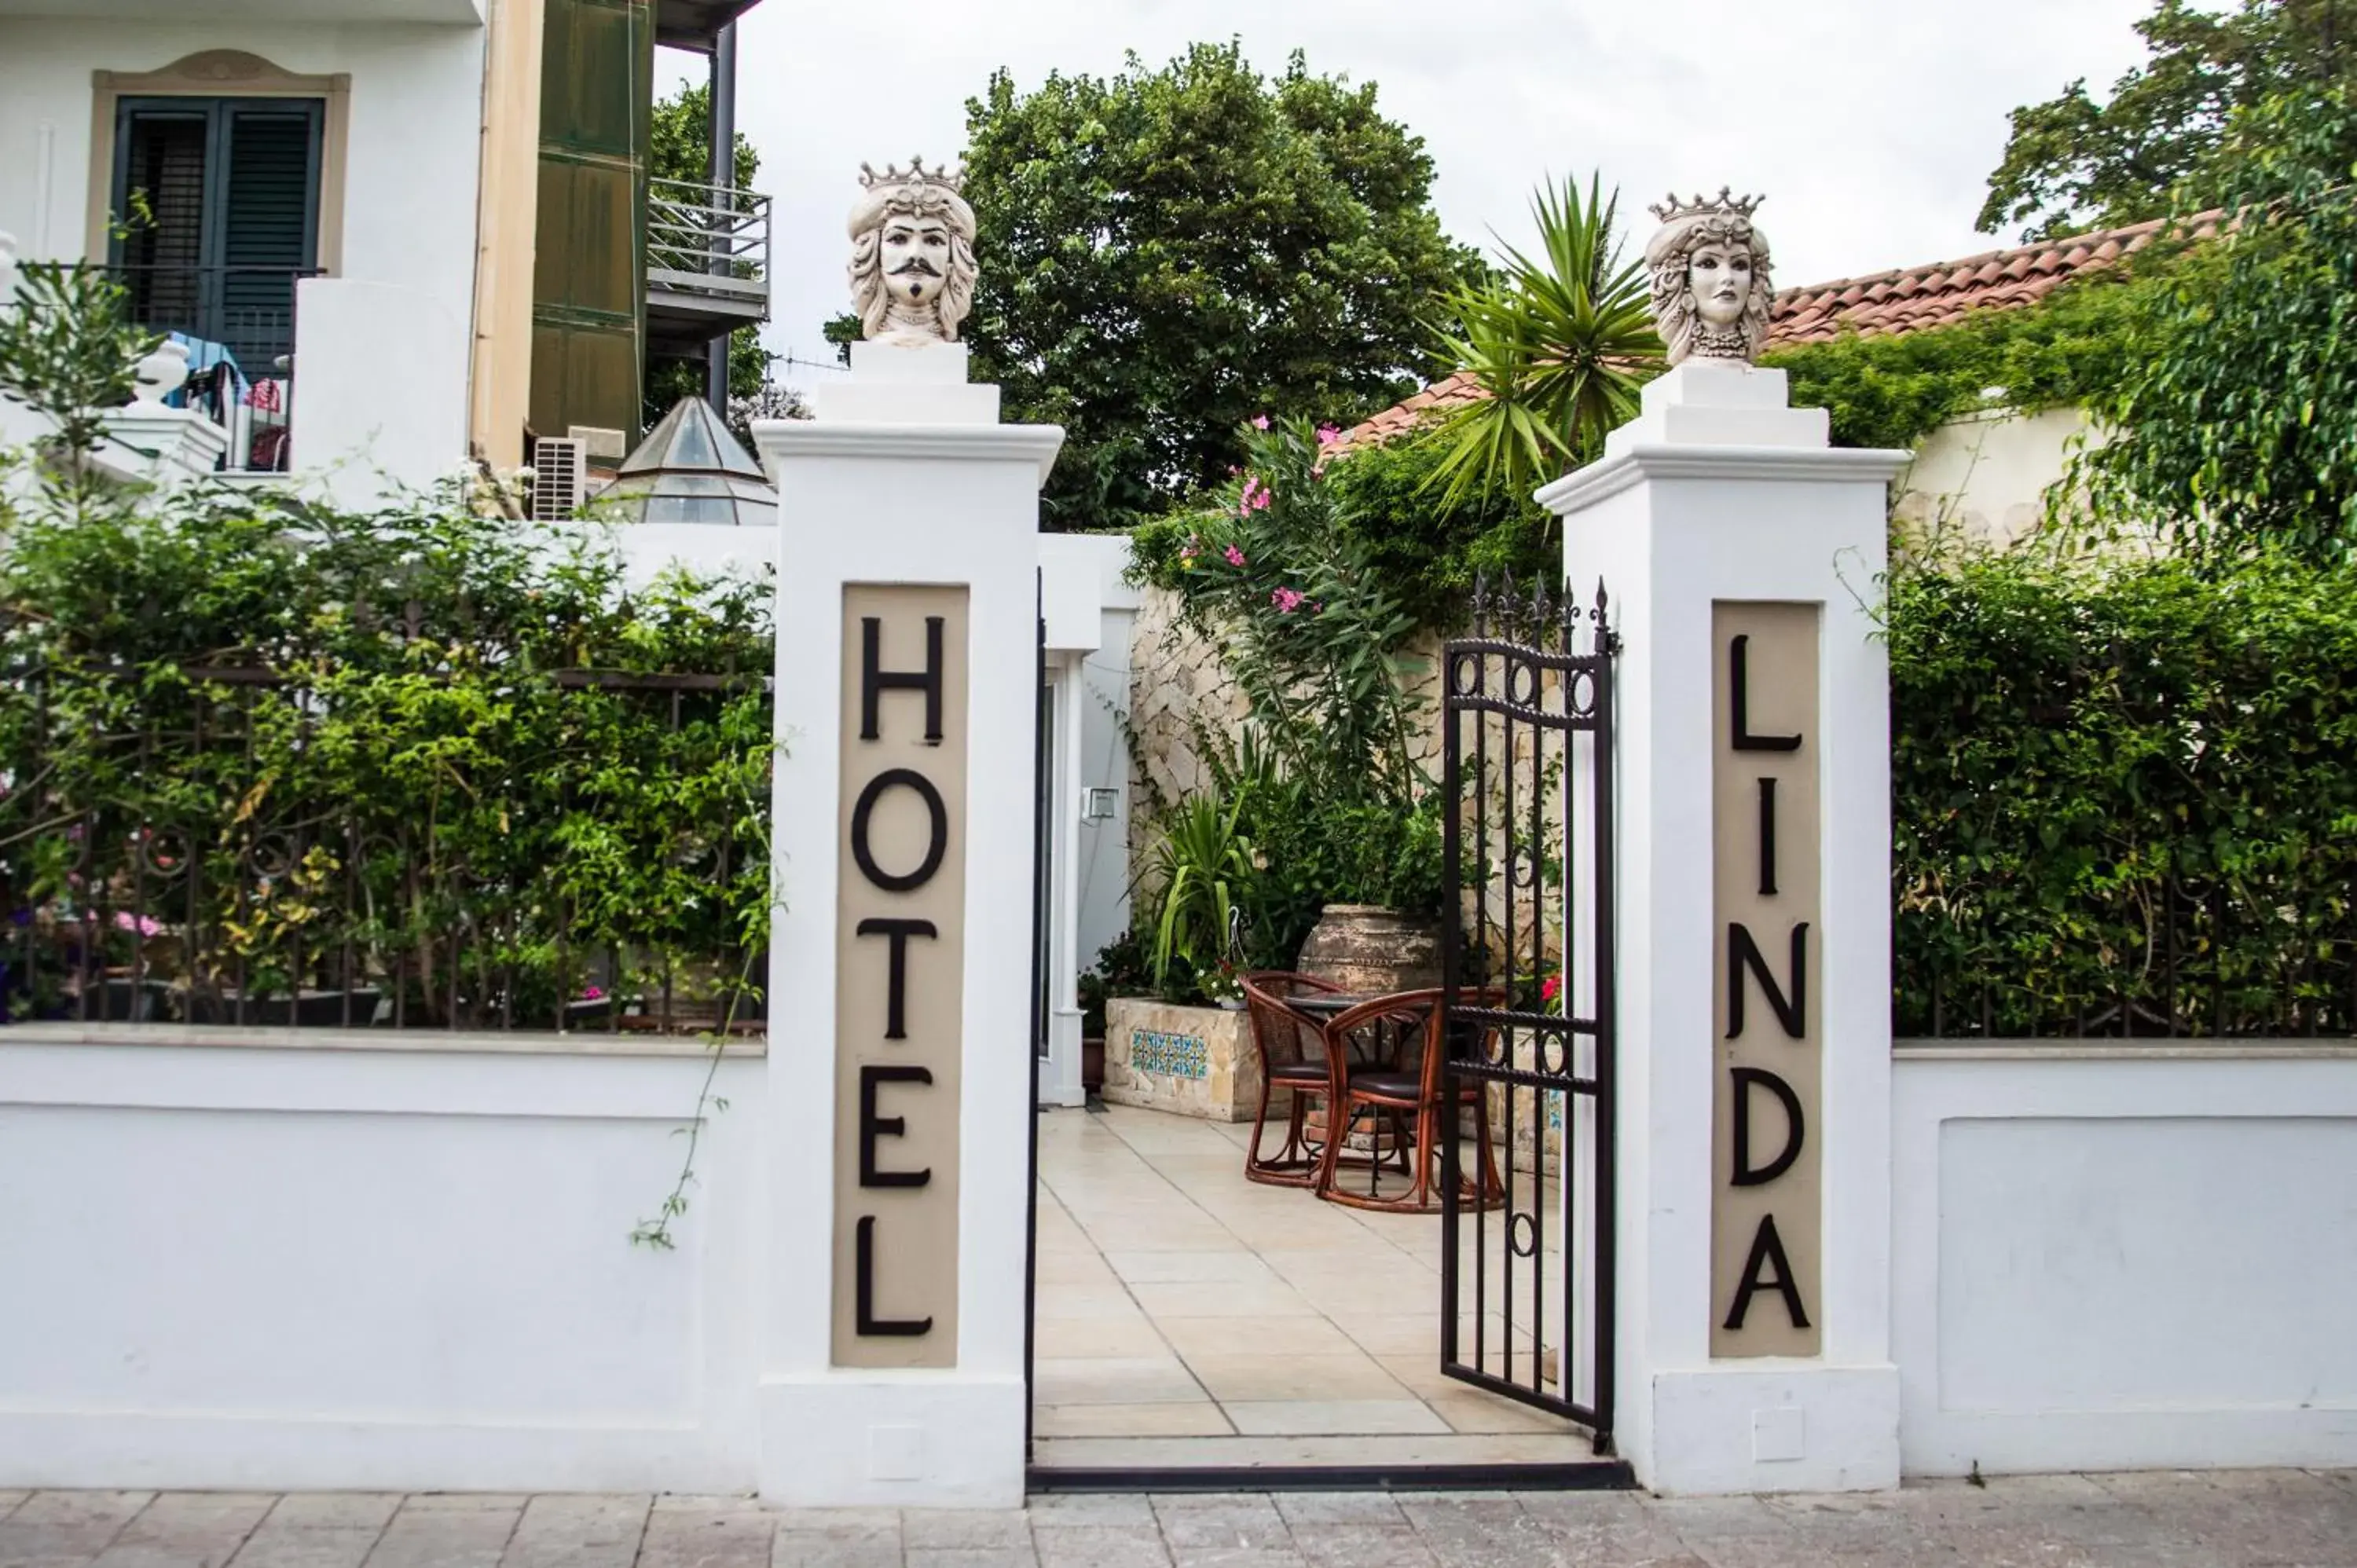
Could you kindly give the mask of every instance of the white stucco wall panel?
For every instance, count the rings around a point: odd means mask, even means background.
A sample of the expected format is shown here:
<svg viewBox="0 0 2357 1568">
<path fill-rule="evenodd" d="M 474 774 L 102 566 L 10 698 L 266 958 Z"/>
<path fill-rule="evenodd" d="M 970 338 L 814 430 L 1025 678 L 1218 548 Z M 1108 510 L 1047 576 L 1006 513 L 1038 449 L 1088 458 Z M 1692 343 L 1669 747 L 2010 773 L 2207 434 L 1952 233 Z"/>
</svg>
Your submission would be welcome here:
<svg viewBox="0 0 2357 1568">
<path fill-rule="evenodd" d="M 2074 441 L 2089 427 L 2083 413 L 2075 407 L 2021 413 L 2000 410 L 1953 421 L 1932 431 L 1917 447 L 1913 461 L 1900 478 L 1893 516 L 1913 529 L 1982 542 L 2008 544 L 2030 533 L 2044 518 L 2047 490 L 2064 475 Z"/>
<path fill-rule="evenodd" d="M 465 389 L 468 373 L 465 317 L 452 317 L 433 295 L 412 287 L 341 278 L 300 280 L 296 289 L 299 332 L 293 409 L 292 468 L 304 480 L 321 480 L 329 493 L 350 505 L 365 508 L 397 486 L 423 493 L 458 467 L 467 444 L 464 396 L 436 395 L 427 389 Z M 405 389 L 415 396 L 390 400 L 387 387 Z"/>
<path fill-rule="evenodd" d="M 0 1480 L 5 1486 L 737 1490 L 752 1484 L 756 1433 L 751 1395 L 761 1062 L 726 1059 L 715 1088 L 734 1104 L 705 1128 L 694 1198 L 669 1252 L 631 1245 L 630 1231 L 672 1189 L 706 1061 L 694 1047 L 666 1057 L 16 1043 L 0 1047 L 0 1239 L 11 1284 L 0 1307 Z"/>
<path fill-rule="evenodd" d="M 2348 1304 L 2357 1298 L 2357 1049 L 1981 1051 L 1925 1047 L 1900 1051 L 1894 1080 L 1894 1357 L 1902 1370 L 1904 1460 L 1910 1474 L 2132 1468 L 2357 1464 L 2357 1346 Z"/>
</svg>

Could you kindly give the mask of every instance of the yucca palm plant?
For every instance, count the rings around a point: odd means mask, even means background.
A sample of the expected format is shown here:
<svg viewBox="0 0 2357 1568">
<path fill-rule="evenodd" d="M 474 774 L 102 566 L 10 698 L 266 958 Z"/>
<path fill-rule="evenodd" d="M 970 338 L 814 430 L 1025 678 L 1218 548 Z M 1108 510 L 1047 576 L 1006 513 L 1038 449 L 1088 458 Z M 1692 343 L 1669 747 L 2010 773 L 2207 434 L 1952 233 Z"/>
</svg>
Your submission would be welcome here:
<svg viewBox="0 0 2357 1568">
<path fill-rule="evenodd" d="M 1648 281 L 1641 257 L 1629 261 L 1617 225 L 1618 191 L 1607 197 L 1593 176 L 1585 197 L 1574 180 L 1535 190 L 1531 206 L 1541 241 L 1535 257 L 1501 242 L 1506 265 L 1490 281 L 1458 287 L 1441 298 L 1445 319 L 1432 328 L 1439 349 L 1488 394 L 1455 409 L 1432 435 L 1448 446 L 1429 482 L 1445 486 L 1445 504 L 1456 505 L 1499 488 L 1526 492 L 1587 459 L 1609 430 L 1637 413 L 1640 386 L 1661 368 L 1663 350 L 1651 317 Z"/>
<path fill-rule="evenodd" d="M 1231 800 L 1208 793 L 1190 797 L 1168 815 L 1155 851 L 1155 869 L 1161 885 L 1162 906 L 1154 952 L 1155 983 L 1167 995 L 1173 960 L 1182 961 L 1199 976 L 1213 969 L 1231 953 L 1235 911 L 1254 872 L 1251 843 L 1238 832 L 1245 794 L 1240 789 Z"/>
</svg>

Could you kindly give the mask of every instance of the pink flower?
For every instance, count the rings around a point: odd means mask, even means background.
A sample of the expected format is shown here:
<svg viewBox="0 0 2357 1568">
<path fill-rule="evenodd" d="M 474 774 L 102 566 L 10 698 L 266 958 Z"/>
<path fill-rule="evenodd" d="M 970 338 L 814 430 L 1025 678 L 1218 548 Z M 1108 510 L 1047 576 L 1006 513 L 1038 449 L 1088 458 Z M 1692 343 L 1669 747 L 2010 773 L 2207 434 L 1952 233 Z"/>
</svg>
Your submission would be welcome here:
<svg viewBox="0 0 2357 1568">
<path fill-rule="evenodd" d="M 1297 591 L 1286 587 L 1281 587 L 1272 592 L 1271 602 L 1283 613 L 1292 613 L 1303 604 L 1305 596 Z"/>
<path fill-rule="evenodd" d="M 1340 426 L 1330 424 L 1319 425 L 1316 434 L 1320 447 L 1329 446 L 1340 441 L 1345 434 Z"/>
<path fill-rule="evenodd" d="M 155 936 L 162 929 L 160 922 L 147 916 L 135 916 L 127 911 L 118 911 L 113 918 L 113 923 L 117 929 L 135 932 L 143 938 Z"/>
<path fill-rule="evenodd" d="M 1232 566 L 1242 567 L 1246 564 L 1246 558 L 1243 552 L 1235 544 L 1229 544 L 1223 553 L 1226 560 Z"/>
<path fill-rule="evenodd" d="M 1562 986 L 1562 977 L 1559 972 L 1546 976 L 1542 985 L 1541 994 L 1544 1002 L 1551 1004 L 1555 1002 L 1561 992 Z"/>
<path fill-rule="evenodd" d="M 1265 432 L 1271 428 L 1271 422 L 1268 416 L 1264 413 L 1255 416 L 1251 423 L 1258 430 Z"/>
<path fill-rule="evenodd" d="M 581 993 L 581 999 L 585 1001 L 594 1001 L 602 999 L 604 995 L 602 989 L 593 984 L 585 987 Z"/>
</svg>

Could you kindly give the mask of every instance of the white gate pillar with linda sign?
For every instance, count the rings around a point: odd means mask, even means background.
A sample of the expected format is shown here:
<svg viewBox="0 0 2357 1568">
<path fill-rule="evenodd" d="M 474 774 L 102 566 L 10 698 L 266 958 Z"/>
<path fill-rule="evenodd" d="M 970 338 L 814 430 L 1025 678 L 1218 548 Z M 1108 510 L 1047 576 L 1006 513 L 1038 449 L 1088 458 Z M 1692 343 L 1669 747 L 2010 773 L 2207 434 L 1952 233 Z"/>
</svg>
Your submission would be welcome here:
<svg viewBox="0 0 2357 1568">
<path fill-rule="evenodd" d="M 773 853 L 781 886 L 770 944 L 768 1260 L 763 1278 L 759 1486 L 764 1500 L 789 1505 L 1018 1506 L 1024 1486 L 1028 1135 L 1032 1100 L 1033 740 L 1038 700 L 1037 495 L 1063 439 L 1059 428 L 999 424 L 996 387 L 967 384 L 965 349 L 953 338 L 974 285 L 973 219 L 951 176 L 918 167 L 868 175 L 852 220 L 854 291 L 867 329 L 846 378 L 820 387 L 813 421 L 759 424 L 753 432 L 780 499 Z"/>
<path fill-rule="evenodd" d="M 1890 1358 L 1889 825 L 1887 660 L 1873 612 L 1885 564 L 1886 487 L 1908 454 L 1829 447 L 1825 412 L 1789 408 L 1783 372 L 1752 367 L 1770 298 L 1766 240 L 1749 220 L 1753 202 L 1722 195 L 1654 209 L 1663 224 L 1648 247 L 1655 309 L 1674 368 L 1644 389 L 1639 418 L 1611 434 L 1601 459 L 1538 492 L 1563 520 L 1570 591 L 1609 590 L 1624 645 L 1616 661 L 1619 983 L 1618 1444 L 1647 1487 L 1690 1493 L 1875 1488 L 1899 1484 L 1900 1380 Z"/>
</svg>

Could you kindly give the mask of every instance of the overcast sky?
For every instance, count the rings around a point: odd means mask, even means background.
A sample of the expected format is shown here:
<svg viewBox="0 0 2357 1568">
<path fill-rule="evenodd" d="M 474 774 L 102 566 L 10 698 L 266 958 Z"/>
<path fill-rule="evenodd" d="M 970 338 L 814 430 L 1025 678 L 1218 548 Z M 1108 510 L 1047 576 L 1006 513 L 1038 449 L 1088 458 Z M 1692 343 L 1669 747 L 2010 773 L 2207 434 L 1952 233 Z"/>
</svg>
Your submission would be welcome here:
<svg viewBox="0 0 2357 1568">
<path fill-rule="evenodd" d="M 831 360 L 818 326 L 845 305 L 843 224 L 861 163 L 954 156 L 963 146 L 964 104 L 1002 65 L 1027 89 L 1054 71 L 1112 75 L 1129 48 L 1158 65 L 1197 40 L 1241 38 L 1249 60 L 1272 75 L 1297 46 L 1314 70 L 1379 84 L 1379 109 L 1423 137 L 1437 166 L 1435 204 L 1458 238 L 1489 248 L 1491 230 L 1523 243 L 1528 190 L 1548 174 L 1601 172 L 1638 216 L 1669 188 L 1760 191 L 1781 286 L 1974 254 L 1999 242 L 1973 231 L 1987 173 L 2002 153 L 2007 111 L 2084 76 L 2099 91 L 2142 56 L 2131 26 L 2150 0 L 1978 0 L 1967 6 L 1900 0 L 769 0 L 740 23 L 739 126 L 761 155 L 759 186 L 775 198 L 777 297 L 768 346 L 804 360 Z M 662 87 L 702 74 L 701 59 L 663 52 Z M 780 364 L 775 379 L 805 387 L 826 371 Z"/>
</svg>

